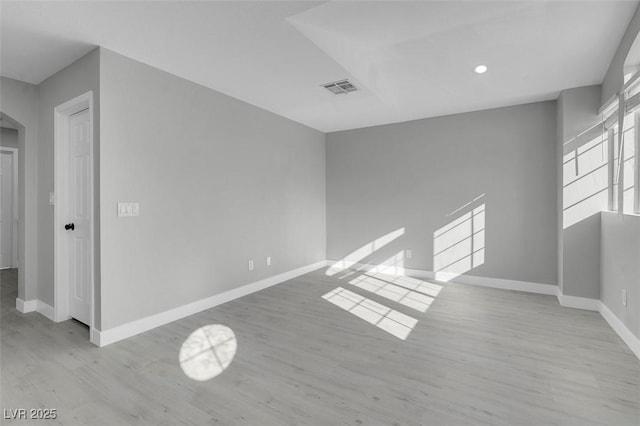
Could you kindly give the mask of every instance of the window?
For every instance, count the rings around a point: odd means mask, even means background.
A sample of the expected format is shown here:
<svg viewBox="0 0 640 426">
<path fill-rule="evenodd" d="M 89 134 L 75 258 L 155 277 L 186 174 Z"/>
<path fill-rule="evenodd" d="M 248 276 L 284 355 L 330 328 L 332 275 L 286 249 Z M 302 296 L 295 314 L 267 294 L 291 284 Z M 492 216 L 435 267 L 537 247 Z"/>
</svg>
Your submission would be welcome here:
<svg viewBox="0 0 640 426">
<path fill-rule="evenodd" d="M 623 127 L 623 136 L 624 140 L 623 147 L 623 161 L 620 167 L 622 175 L 623 197 L 623 212 L 627 214 L 637 213 L 635 203 L 637 196 L 635 189 L 636 149 L 635 143 L 636 123 L 635 117 L 638 112 L 625 115 Z"/>
<path fill-rule="evenodd" d="M 640 73 L 630 78 L 625 91 L 602 111 L 602 121 L 564 143 L 563 150 L 563 225 L 565 229 L 603 210 L 618 211 L 627 214 L 640 214 Z M 623 118 L 619 113 L 621 109 L 625 110 Z"/>
<path fill-rule="evenodd" d="M 629 81 L 630 86 L 624 93 L 623 104 L 618 100 L 610 105 L 603 114 L 603 131 L 607 134 L 606 138 L 609 144 L 608 155 L 609 172 L 608 183 L 608 209 L 615 211 L 621 211 L 626 214 L 640 214 L 640 170 L 638 151 L 639 151 L 640 119 L 640 78 L 634 76 Z M 624 108 L 625 114 L 620 124 L 619 108 Z M 618 137 L 621 130 L 622 138 Z"/>
<path fill-rule="evenodd" d="M 608 150 L 609 142 L 608 138 L 603 136 L 602 126 L 600 125 L 589 130 L 565 145 L 566 154 L 563 159 L 563 222 L 565 229 L 607 208 L 609 194 L 608 190 L 609 184 Z"/>
</svg>

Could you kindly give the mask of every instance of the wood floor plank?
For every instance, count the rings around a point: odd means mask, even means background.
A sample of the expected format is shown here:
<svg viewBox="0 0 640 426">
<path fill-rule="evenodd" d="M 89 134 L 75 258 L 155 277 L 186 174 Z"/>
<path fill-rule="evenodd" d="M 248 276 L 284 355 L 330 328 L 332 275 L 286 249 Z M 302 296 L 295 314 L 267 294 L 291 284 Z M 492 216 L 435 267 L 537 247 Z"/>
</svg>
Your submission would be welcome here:
<svg viewBox="0 0 640 426">
<path fill-rule="evenodd" d="M 87 328 L 73 321 L 53 323 L 37 313 L 21 314 L 15 310 L 17 278 L 15 270 L 1 270 L 0 357 L 1 408 L 57 408 L 57 420 L 37 424 L 92 425 L 451 425 L 640 425 L 640 363 L 598 313 L 560 307 L 555 297 L 456 284 L 437 283 L 415 287 L 389 276 L 374 277 L 392 284 L 389 291 L 379 294 L 348 283 L 363 273 L 327 275 L 322 269 L 101 349 L 89 344 Z M 208 324 L 224 324 L 234 331 L 239 346 L 234 360 L 224 373 L 206 382 L 191 381 L 181 370 L 178 358 L 181 345 L 193 331 Z M 321 297 L 339 286 L 390 311 L 392 310 L 419 320 L 405 341 Z M 443 286 L 425 313 L 390 299 L 405 286 L 428 291 Z M 5 419 L 2 424 L 26 424 Z"/>
</svg>

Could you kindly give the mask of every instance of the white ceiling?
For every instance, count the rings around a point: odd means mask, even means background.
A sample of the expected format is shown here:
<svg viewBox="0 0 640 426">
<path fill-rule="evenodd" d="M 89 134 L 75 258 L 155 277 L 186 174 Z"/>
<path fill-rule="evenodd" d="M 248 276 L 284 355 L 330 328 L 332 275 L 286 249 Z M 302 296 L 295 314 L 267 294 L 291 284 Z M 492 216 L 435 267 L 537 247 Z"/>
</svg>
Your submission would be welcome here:
<svg viewBox="0 0 640 426">
<path fill-rule="evenodd" d="M 562 89 L 600 83 L 638 3 L 634 1 L 551 1 L 511 2 L 458 1 L 436 2 L 312 2 L 308 1 L 276 2 L 154 2 L 140 1 L 118 2 L 1 2 L 1 73 L 5 76 L 37 84 L 99 45 L 325 132 L 557 98 Z M 332 95 L 319 85 L 344 78 L 351 78 L 361 90 L 347 95 Z M 486 64 L 490 69 L 484 76 L 472 73 L 476 64 Z"/>
</svg>

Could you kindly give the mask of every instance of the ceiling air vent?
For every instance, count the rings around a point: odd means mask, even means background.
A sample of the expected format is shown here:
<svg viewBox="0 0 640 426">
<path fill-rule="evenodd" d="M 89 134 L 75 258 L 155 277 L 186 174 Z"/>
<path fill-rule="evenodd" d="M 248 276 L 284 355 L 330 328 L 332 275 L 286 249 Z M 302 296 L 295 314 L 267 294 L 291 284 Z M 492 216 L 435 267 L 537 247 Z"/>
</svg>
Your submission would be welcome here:
<svg viewBox="0 0 640 426">
<path fill-rule="evenodd" d="M 334 94 L 338 95 L 341 94 L 345 94 L 359 90 L 347 79 L 339 81 L 321 85 L 325 88 Z"/>
</svg>

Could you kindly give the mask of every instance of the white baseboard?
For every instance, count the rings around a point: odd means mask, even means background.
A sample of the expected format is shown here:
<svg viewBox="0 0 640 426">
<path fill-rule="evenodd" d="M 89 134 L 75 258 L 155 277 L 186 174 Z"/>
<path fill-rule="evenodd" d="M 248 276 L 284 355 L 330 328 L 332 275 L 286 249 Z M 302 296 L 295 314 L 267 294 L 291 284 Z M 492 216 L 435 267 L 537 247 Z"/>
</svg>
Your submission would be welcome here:
<svg viewBox="0 0 640 426">
<path fill-rule="evenodd" d="M 90 342 L 97 346 L 105 346 L 105 344 L 101 345 L 101 340 L 100 331 L 93 327 L 90 327 Z"/>
<path fill-rule="evenodd" d="M 593 299 L 567 295 L 563 294 L 558 287 L 557 297 L 559 302 L 561 306 L 580 309 L 592 311 L 599 311 L 601 303 L 599 299 Z"/>
<path fill-rule="evenodd" d="M 336 261 L 328 260 L 327 265 L 331 267 L 328 270 L 328 275 L 332 275 L 348 269 L 349 270 L 362 271 L 374 273 L 384 273 L 392 275 L 405 275 L 418 276 L 418 274 L 425 274 L 427 271 L 414 270 L 401 267 L 391 266 L 387 265 L 369 264 L 355 263 L 348 261 Z M 419 276 L 423 278 L 433 278 L 431 277 Z"/>
<path fill-rule="evenodd" d="M 557 289 L 557 285 L 530 282 L 514 280 L 480 277 L 468 275 L 460 275 L 450 280 L 450 282 L 480 286 L 500 289 L 511 290 L 548 295 L 556 295 Z"/>
<path fill-rule="evenodd" d="M 600 302 L 599 311 L 602 316 L 612 328 L 628 346 L 638 359 L 640 359 L 640 338 L 634 335 L 622 322 L 604 303 Z"/>
<path fill-rule="evenodd" d="M 46 303 L 39 300 L 37 302 L 37 311 L 49 319 L 53 321 L 55 321 L 55 315 L 54 308 Z"/>
<path fill-rule="evenodd" d="M 194 302 L 109 329 L 100 331 L 93 329 L 90 334 L 90 341 L 98 346 L 104 346 L 144 332 L 194 314 L 283 282 L 326 266 L 327 261 L 321 261 L 306 266 L 255 282 Z"/>
<path fill-rule="evenodd" d="M 562 306 L 598 312 L 638 358 L 640 359 L 640 338 L 634 335 L 618 317 L 600 300 L 566 295 L 561 293 L 559 287 L 557 295 L 559 302 Z"/>
<path fill-rule="evenodd" d="M 347 269 L 377 273 L 385 273 L 393 275 L 405 275 L 424 279 L 472 285 L 502 289 L 528 292 L 538 294 L 557 295 L 557 285 L 492 278 L 481 277 L 469 275 L 459 275 L 451 277 L 438 276 L 442 274 L 431 271 L 413 269 L 384 265 L 353 263 Z M 327 264 L 332 266 L 340 262 L 332 261 L 327 261 Z"/>
<path fill-rule="evenodd" d="M 19 312 L 23 313 L 27 313 L 37 311 L 37 300 L 30 300 L 26 301 L 22 299 L 18 298 L 16 298 L 16 308 Z"/>
<path fill-rule="evenodd" d="M 16 308 L 20 313 L 38 312 L 46 317 L 51 320 L 54 320 L 54 308 L 46 303 L 40 300 L 35 299 L 26 301 L 16 297 Z"/>
</svg>

